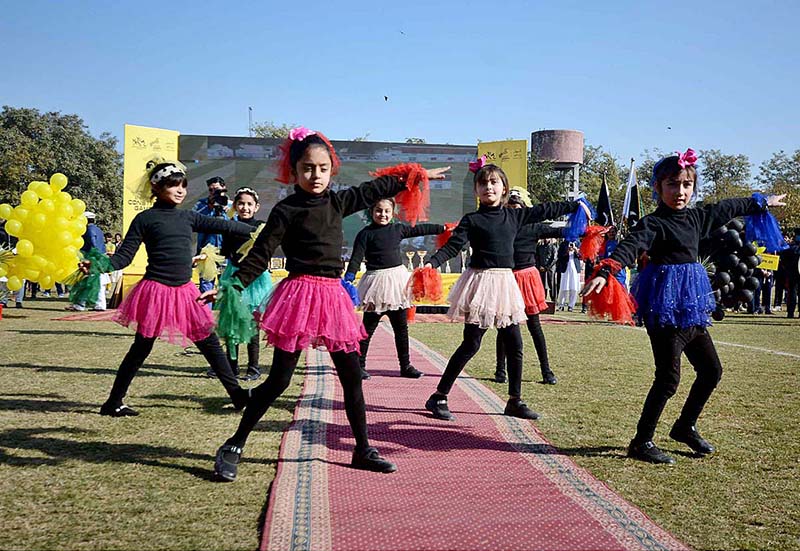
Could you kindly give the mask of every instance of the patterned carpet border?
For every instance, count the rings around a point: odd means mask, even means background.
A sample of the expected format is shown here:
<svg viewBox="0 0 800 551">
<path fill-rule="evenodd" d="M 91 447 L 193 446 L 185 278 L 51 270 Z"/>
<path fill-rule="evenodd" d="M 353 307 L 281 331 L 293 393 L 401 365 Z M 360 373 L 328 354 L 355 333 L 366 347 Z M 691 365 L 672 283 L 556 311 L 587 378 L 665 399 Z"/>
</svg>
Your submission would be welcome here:
<svg viewBox="0 0 800 551">
<path fill-rule="evenodd" d="M 326 366 L 327 355 L 312 349 L 306 353 L 307 369 L 302 393 L 295 410 L 293 422 L 283 436 L 280 448 L 278 467 L 270 494 L 265 525 L 260 550 L 281 550 L 306 551 L 331 549 L 330 506 L 328 498 L 326 428 L 331 420 L 331 402 L 335 380 L 330 367 Z"/>
</svg>

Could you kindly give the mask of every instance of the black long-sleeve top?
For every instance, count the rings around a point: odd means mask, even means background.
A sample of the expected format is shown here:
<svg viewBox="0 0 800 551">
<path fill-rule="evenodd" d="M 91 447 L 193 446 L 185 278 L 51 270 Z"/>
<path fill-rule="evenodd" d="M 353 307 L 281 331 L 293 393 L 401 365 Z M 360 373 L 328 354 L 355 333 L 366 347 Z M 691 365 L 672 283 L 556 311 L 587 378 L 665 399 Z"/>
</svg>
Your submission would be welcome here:
<svg viewBox="0 0 800 551">
<path fill-rule="evenodd" d="M 231 264 L 238 267 L 241 260 L 240 255 L 236 252 L 243 244 L 249 240 L 250 236 L 246 236 L 237 234 L 227 234 L 223 236 L 219 254 L 230 260 Z M 241 223 L 251 226 L 251 233 L 261 224 L 265 221 L 252 218 L 247 220 L 237 220 Z"/>
<path fill-rule="evenodd" d="M 111 263 L 116 271 L 130 264 L 139 248 L 140 244 L 144 242 L 148 258 L 148 264 L 143 278 L 159 282 L 169 286 L 180 286 L 191 280 L 193 250 L 191 233 L 196 232 L 248 235 L 253 228 L 249 225 L 224 219 L 205 216 L 190 210 L 178 209 L 171 205 L 157 201 L 151 208 L 140 213 L 133 219 L 123 241 L 110 258 Z"/>
<path fill-rule="evenodd" d="M 762 208 L 755 199 L 748 198 L 725 199 L 718 203 L 697 208 L 687 208 L 675 210 L 661 203 L 654 212 L 642 218 L 634 227 L 631 232 L 617 247 L 609 258 L 620 263 L 622 267 L 633 266 L 641 254 L 647 250 L 651 262 L 657 264 L 680 264 L 698 262 L 699 241 L 709 236 L 712 231 L 738 216 L 757 214 L 762 212 Z M 607 277 L 609 271 L 605 269 L 598 274 Z"/>
<path fill-rule="evenodd" d="M 356 237 L 350 261 L 346 271 L 353 274 L 358 272 L 362 259 L 366 258 L 366 266 L 368 270 L 385 269 L 403 265 L 403 260 L 399 246 L 403 239 L 427 235 L 436 235 L 444 232 L 444 226 L 439 224 L 418 224 L 413 227 L 403 223 L 394 223 L 383 225 L 373 223 L 359 231 Z"/>
<path fill-rule="evenodd" d="M 534 266 L 538 266 L 537 253 L 539 239 L 554 237 L 562 237 L 563 233 L 563 228 L 557 228 L 547 224 L 536 223 L 531 225 L 525 225 L 519 231 L 514 241 L 514 270 L 521 270 Z"/>
<path fill-rule="evenodd" d="M 392 197 L 405 189 L 405 183 L 392 176 L 386 176 L 337 192 L 327 189 L 321 194 L 312 194 L 295 185 L 295 193 L 276 204 L 270 213 L 265 226 L 247 257 L 243 260 L 236 275 L 246 287 L 265 270 L 274 251 L 280 244 L 286 256 L 286 269 L 293 274 L 306 274 L 334 278 L 339 278 L 342 271 L 342 219 L 373 204 L 379 199 Z"/>
<path fill-rule="evenodd" d="M 468 267 L 477 269 L 500 268 L 514 268 L 514 241 L 522 226 L 544 220 L 557 218 L 575 211 L 579 206 L 578 202 L 544 202 L 529 208 L 510 209 L 499 206 L 494 207 L 481 205 L 477 211 L 466 214 L 461 220 L 447 243 L 431 257 L 430 262 L 434 269 L 453 257 L 469 242 L 472 248 L 472 254 Z"/>
</svg>

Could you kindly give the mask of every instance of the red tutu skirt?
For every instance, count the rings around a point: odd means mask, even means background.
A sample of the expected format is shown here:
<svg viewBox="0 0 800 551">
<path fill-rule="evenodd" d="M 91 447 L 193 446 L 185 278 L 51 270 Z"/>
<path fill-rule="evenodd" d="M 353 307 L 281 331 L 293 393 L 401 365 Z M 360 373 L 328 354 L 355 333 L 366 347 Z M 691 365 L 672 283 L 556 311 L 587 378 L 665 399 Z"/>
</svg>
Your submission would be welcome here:
<svg viewBox="0 0 800 551">
<path fill-rule="evenodd" d="M 258 316 L 259 326 L 265 331 L 265 340 L 272 346 L 290 352 L 302 350 L 310 346 L 317 347 L 322 345 L 330 352 L 351 352 L 359 350 L 359 342 L 368 336 L 360 319 L 356 314 L 350 297 L 338 279 L 302 274 L 304 275 L 291 275 L 280 282 L 276 287 L 263 313 Z"/>
<path fill-rule="evenodd" d="M 215 320 L 210 309 L 196 301 L 200 293 L 195 284 L 190 281 L 180 286 L 174 287 L 150 280 L 142 280 L 134 286 L 118 308 L 113 319 L 122 325 L 133 329 L 138 333 L 149 338 L 156 337 L 161 338 L 171 343 L 185 347 L 192 343 L 207 338 L 214 330 Z"/>
<path fill-rule="evenodd" d="M 526 314 L 537 314 L 542 311 L 546 310 L 548 306 L 545 297 L 545 291 L 539 271 L 537 267 L 533 266 L 518 271 L 514 271 L 514 275 L 523 297 L 525 305 Z"/>
</svg>

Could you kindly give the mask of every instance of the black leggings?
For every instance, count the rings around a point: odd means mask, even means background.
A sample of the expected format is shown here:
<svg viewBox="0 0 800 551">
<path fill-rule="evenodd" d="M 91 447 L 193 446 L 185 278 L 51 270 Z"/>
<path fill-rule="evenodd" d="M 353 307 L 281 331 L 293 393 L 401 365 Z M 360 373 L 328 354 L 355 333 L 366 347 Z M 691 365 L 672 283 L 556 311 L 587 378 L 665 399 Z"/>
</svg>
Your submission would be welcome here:
<svg viewBox="0 0 800 551">
<path fill-rule="evenodd" d="M 248 368 L 253 368 L 258 369 L 260 352 L 260 331 L 257 330 L 256 333 L 247 345 L 247 352 L 248 360 L 247 364 Z M 239 347 L 237 344 L 235 347 L 237 358 L 236 360 L 232 359 L 230 347 L 226 344 L 226 355 L 234 374 L 238 374 L 239 368 Z"/>
<path fill-rule="evenodd" d="M 541 371 L 543 375 L 550 373 L 550 369 L 545 337 L 541 326 L 539 313 L 527 315 L 527 327 L 532 338 L 539 360 Z M 496 340 L 496 373 L 505 373 L 506 358 L 504 342 L 499 331 Z"/>
<path fill-rule="evenodd" d="M 109 397 L 106 403 L 110 406 L 117 407 L 121 405 L 131 383 L 136 374 L 152 350 L 156 337 L 151 338 L 136 333 L 133 343 L 118 369 Z M 216 334 L 212 333 L 209 337 L 194 343 L 203 355 L 225 388 L 231 398 L 243 392 L 230 366 Z"/>
<path fill-rule="evenodd" d="M 652 439 L 660 417 L 667 402 L 675 394 L 680 381 L 681 354 L 685 353 L 689 361 L 697 374 L 677 423 L 683 426 L 694 426 L 705 405 L 722 377 L 722 366 L 711 338 L 705 327 L 696 326 L 685 329 L 678 329 L 674 327 L 649 327 L 648 331 L 655 361 L 655 379 L 645 401 L 634 441 L 640 444 Z"/>
<path fill-rule="evenodd" d="M 275 347 L 271 369 L 265 382 L 254 388 L 236 432 L 226 443 L 243 448 L 249 435 L 271 405 L 288 387 L 302 351 L 290 352 Z M 356 450 L 364 450 L 368 445 L 365 403 L 362 391 L 362 384 L 358 353 L 332 352 L 331 356 L 344 392 L 344 403 L 347 417 L 356 440 Z"/>
<path fill-rule="evenodd" d="M 453 354 L 450 359 L 437 387 L 437 393 L 447 395 L 468 361 L 479 351 L 482 338 L 487 330 L 473 324 L 464 324 L 463 341 Z M 503 339 L 505 347 L 508 365 L 509 385 L 509 396 L 516 398 L 521 396 L 522 361 L 523 355 L 521 334 L 518 325 L 514 324 L 503 328 L 498 328 L 498 337 Z"/>
<path fill-rule="evenodd" d="M 387 316 L 391 324 L 394 333 L 394 337 L 400 368 L 405 369 L 410 366 L 407 312 L 407 308 L 406 309 L 392 310 L 380 313 L 372 312 L 364 312 L 363 317 L 363 323 L 368 336 L 365 340 L 360 341 L 360 357 L 361 367 L 365 366 L 366 358 L 371 339 L 383 315 Z"/>
</svg>

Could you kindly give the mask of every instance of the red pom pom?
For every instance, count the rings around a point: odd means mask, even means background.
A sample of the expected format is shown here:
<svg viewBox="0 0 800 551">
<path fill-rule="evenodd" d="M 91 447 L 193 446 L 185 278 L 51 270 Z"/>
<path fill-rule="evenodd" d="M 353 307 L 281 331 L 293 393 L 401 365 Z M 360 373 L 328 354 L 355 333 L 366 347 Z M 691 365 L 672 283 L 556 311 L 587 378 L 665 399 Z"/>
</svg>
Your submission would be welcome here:
<svg viewBox="0 0 800 551">
<path fill-rule="evenodd" d="M 583 259 L 593 261 L 598 257 L 604 243 L 604 236 L 611 228 L 597 225 L 587 227 L 585 235 L 581 242 L 580 249 L 580 253 Z"/>
<path fill-rule="evenodd" d="M 443 288 L 441 274 L 435 269 L 431 267 L 416 268 L 412 274 L 409 284 L 411 288 L 412 297 L 414 301 L 425 300 L 435 303 L 440 302 L 443 297 Z"/>
<path fill-rule="evenodd" d="M 454 229 L 455 229 L 459 223 L 456 222 L 452 223 L 444 223 L 445 230 L 440 234 L 436 237 L 436 244 L 437 250 L 441 248 L 445 245 L 452 235 Z"/>
<path fill-rule="evenodd" d="M 406 183 L 406 190 L 399 193 L 395 198 L 396 203 L 399 207 L 398 218 L 412 225 L 419 221 L 427 221 L 430 204 L 430 194 L 429 181 L 426 170 L 418 163 L 409 163 L 383 168 L 371 173 L 374 177 L 393 176 Z"/>
<path fill-rule="evenodd" d="M 612 274 L 607 279 L 607 283 L 599 293 L 594 292 L 584 297 L 590 317 L 601 320 L 608 319 L 616 323 L 634 325 L 632 317 L 637 308 L 635 300 L 628 291 L 613 275 L 623 268 L 620 263 L 609 259 L 604 259 L 595 268 L 592 278 L 596 277 L 601 268 L 606 267 L 612 270 Z"/>
</svg>

